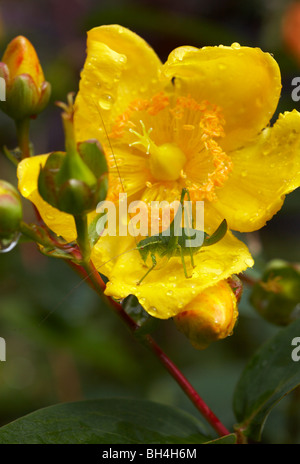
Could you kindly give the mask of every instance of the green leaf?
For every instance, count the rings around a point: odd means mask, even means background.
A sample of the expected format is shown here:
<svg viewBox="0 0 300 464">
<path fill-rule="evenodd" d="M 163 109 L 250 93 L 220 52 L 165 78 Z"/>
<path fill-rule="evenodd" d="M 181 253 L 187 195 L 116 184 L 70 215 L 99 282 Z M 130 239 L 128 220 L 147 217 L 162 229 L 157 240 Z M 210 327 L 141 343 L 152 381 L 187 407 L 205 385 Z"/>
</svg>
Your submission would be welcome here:
<svg viewBox="0 0 300 464">
<path fill-rule="evenodd" d="M 285 396 L 300 384 L 300 364 L 292 360 L 292 352 L 295 348 L 292 344 L 292 340 L 296 337 L 300 335 L 300 320 L 297 321 L 280 331 L 260 348 L 252 358 L 243 372 L 237 385 L 234 396 L 234 411 L 239 424 L 237 427 L 245 435 L 255 440 L 260 440 L 263 427 L 268 415 L 274 406 Z"/>
<path fill-rule="evenodd" d="M 197 419 L 181 410 L 168 406 L 148 401 L 127 399 L 111 398 L 110 399 L 92 400 L 73 403 L 66 403 L 44 408 L 19 419 L 5 426 L 0 429 L 0 444 L 147 444 L 200 444 L 207 442 L 209 438 L 204 436 L 202 425 Z"/>
</svg>

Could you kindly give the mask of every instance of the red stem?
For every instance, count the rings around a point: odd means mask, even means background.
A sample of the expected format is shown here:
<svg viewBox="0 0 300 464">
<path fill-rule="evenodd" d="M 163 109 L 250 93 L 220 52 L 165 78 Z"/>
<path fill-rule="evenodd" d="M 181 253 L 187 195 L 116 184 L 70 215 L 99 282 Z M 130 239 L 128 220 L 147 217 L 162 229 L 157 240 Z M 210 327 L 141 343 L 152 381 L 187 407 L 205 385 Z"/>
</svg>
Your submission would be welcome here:
<svg viewBox="0 0 300 464">
<path fill-rule="evenodd" d="M 146 335 L 139 338 L 152 352 L 171 375 L 189 398 L 198 410 L 213 428 L 217 432 L 220 437 L 230 434 L 226 427 L 221 422 L 206 404 L 182 373 L 177 367 L 160 348 L 150 335 Z M 87 269 L 68 260 L 68 264 L 83 278 L 86 279 L 90 286 L 99 294 L 102 299 L 104 298 L 129 328 L 133 334 L 139 327 L 131 317 L 126 313 L 121 305 L 113 299 L 103 294 L 106 286 L 97 270 L 91 261 Z M 36 207 L 35 212 L 40 223 L 44 223 Z M 78 258 L 80 257 L 80 253 L 78 251 Z M 73 250 L 75 256 L 76 250 Z"/>
<path fill-rule="evenodd" d="M 182 373 L 177 367 L 160 348 L 150 335 L 146 335 L 140 338 L 144 345 L 151 350 L 161 363 L 176 381 L 198 410 L 205 418 L 217 433 L 221 437 L 229 434 L 230 433 L 226 428 L 206 404 Z M 90 263 L 90 272 L 78 265 L 71 263 L 72 267 L 80 273 L 82 277 L 87 278 L 88 282 L 92 287 L 102 298 L 104 297 L 109 304 L 130 329 L 134 333 L 139 327 L 131 317 L 127 314 L 119 303 L 103 294 L 106 286 L 98 272 L 92 263 Z"/>
<path fill-rule="evenodd" d="M 164 366 L 169 372 L 189 398 L 195 406 L 210 424 L 214 429 L 221 437 L 229 434 L 230 433 L 203 400 L 182 373 L 177 367 L 167 356 L 160 348 L 150 336 L 147 336 L 147 344 L 155 354 Z"/>
</svg>

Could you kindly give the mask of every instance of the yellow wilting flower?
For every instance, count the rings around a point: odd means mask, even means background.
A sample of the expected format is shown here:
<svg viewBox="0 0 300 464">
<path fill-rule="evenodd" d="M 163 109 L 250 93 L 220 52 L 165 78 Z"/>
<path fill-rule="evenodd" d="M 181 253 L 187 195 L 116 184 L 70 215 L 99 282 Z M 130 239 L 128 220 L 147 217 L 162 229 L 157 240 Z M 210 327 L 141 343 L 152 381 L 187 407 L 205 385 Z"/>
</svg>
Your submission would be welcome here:
<svg viewBox="0 0 300 464">
<path fill-rule="evenodd" d="M 228 283 L 224 281 L 220 281 L 217 285 L 208 288 L 202 292 L 193 300 L 179 313 L 174 317 L 174 321 L 179 331 L 185 334 L 196 349 L 204 349 L 212 342 L 223 339 L 230 335 L 234 328 L 238 316 L 237 301 L 235 296 Z"/>
<path fill-rule="evenodd" d="M 281 89 L 280 70 L 271 55 L 257 48 L 241 47 L 237 44 L 227 47 L 179 47 L 170 54 L 166 63 L 162 64 L 152 48 L 140 37 L 122 26 L 112 25 L 95 28 L 88 33 L 87 58 L 81 75 L 80 88 L 75 104 L 75 129 L 77 140 L 98 139 L 106 149 L 109 166 L 109 187 L 108 200 L 118 202 L 118 193 L 126 192 L 129 200 L 142 200 L 149 204 L 153 201 L 179 201 L 181 189 L 187 187 L 193 201 L 204 200 L 204 226 L 207 233 L 213 232 L 225 217 L 231 230 L 249 232 L 261 228 L 281 207 L 286 194 L 299 186 L 299 170 L 300 116 L 297 111 L 282 114 L 272 128 L 267 125 L 276 109 Z M 195 301 L 204 290 L 217 285 L 232 275 L 242 272 L 253 265 L 253 260 L 245 244 L 229 232 L 222 240 L 194 255 L 195 269 L 189 269 L 192 278 L 185 278 L 180 257 L 173 257 L 148 275 L 141 285 L 136 284 L 147 271 L 138 251 L 116 256 L 136 246 L 134 237 L 101 237 L 92 251 L 93 262 L 109 280 L 105 293 L 119 299 L 133 293 L 151 315 L 161 318 L 173 317 Z M 76 236 L 72 217 L 57 211 L 42 201 L 37 191 L 37 177 L 40 163 L 45 163 L 46 155 L 24 160 L 19 166 L 19 188 L 23 195 L 35 203 L 47 224 L 57 233 L 72 241 Z"/>
</svg>

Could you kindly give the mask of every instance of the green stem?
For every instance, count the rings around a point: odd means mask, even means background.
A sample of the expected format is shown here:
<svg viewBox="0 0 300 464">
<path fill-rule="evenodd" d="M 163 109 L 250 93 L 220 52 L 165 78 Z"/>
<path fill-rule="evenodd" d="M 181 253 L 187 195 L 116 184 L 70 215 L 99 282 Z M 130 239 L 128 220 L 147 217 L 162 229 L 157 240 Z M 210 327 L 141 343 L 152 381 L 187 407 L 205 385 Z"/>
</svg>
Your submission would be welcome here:
<svg viewBox="0 0 300 464">
<path fill-rule="evenodd" d="M 82 215 L 74 216 L 75 224 L 76 224 L 77 236 L 77 241 L 82 257 L 82 259 L 84 263 L 88 263 L 90 258 L 90 251 L 91 253 L 88 231 L 88 225 L 87 216 L 88 215 L 84 214 Z"/>
<path fill-rule="evenodd" d="M 24 118 L 26 119 L 19 120 L 15 122 L 16 126 L 18 145 L 22 153 L 22 159 L 26 158 L 31 156 L 31 146 L 29 134 L 30 132 L 30 118 Z"/>
<path fill-rule="evenodd" d="M 65 139 L 65 143 L 66 153 L 70 156 L 78 156 L 77 151 L 77 146 L 75 138 L 73 123 L 73 121 L 71 115 L 67 113 L 63 113 L 62 120 L 63 120 Z"/>
</svg>

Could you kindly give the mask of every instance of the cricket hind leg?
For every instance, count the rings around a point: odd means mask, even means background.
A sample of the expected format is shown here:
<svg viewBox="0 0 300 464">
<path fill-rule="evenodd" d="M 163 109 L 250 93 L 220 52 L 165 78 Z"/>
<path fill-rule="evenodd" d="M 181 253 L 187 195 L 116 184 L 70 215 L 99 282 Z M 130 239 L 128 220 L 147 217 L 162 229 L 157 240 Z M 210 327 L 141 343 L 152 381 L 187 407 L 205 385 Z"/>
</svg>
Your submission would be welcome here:
<svg viewBox="0 0 300 464">
<path fill-rule="evenodd" d="M 186 278 L 191 278 L 192 276 L 192 275 L 190 276 L 188 275 L 186 266 L 184 256 L 183 248 L 180 245 L 180 251 L 181 259 L 183 267 L 184 273 Z M 192 263 L 193 265 L 193 260 L 191 261 Z M 194 265 L 193 266 L 194 268 Z"/>
<path fill-rule="evenodd" d="M 157 265 L 157 261 L 155 255 L 152 253 L 151 252 L 152 265 L 141 279 L 137 282 L 137 286 L 139 286 L 142 282 L 148 275 L 156 266 Z"/>
<path fill-rule="evenodd" d="M 191 210 L 191 219 L 192 219 L 191 223 L 191 227 L 190 228 L 190 223 L 189 218 L 190 220 L 189 216 L 187 221 L 188 225 L 186 226 L 187 230 L 187 234 L 190 238 L 191 234 L 191 230 L 194 231 L 195 229 L 195 225 L 194 220 L 193 213 Z M 192 267 L 195 268 L 194 255 L 193 257 L 194 253 L 193 250 L 191 246 L 186 247 L 188 248 L 189 253 Z M 183 194 L 182 192 L 182 199 L 183 201 L 185 194 L 187 197 L 191 205 L 191 199 L 189 191 L 186 187 Z M 185 268 L 184 256 L 181 248 L 181 254 L 182 262 L 185 270 L 185 274 L 187 278 L 186 266 Z M 184 228 L 183 233 L 185 233 L 185 229 Z"/>
</svg>

